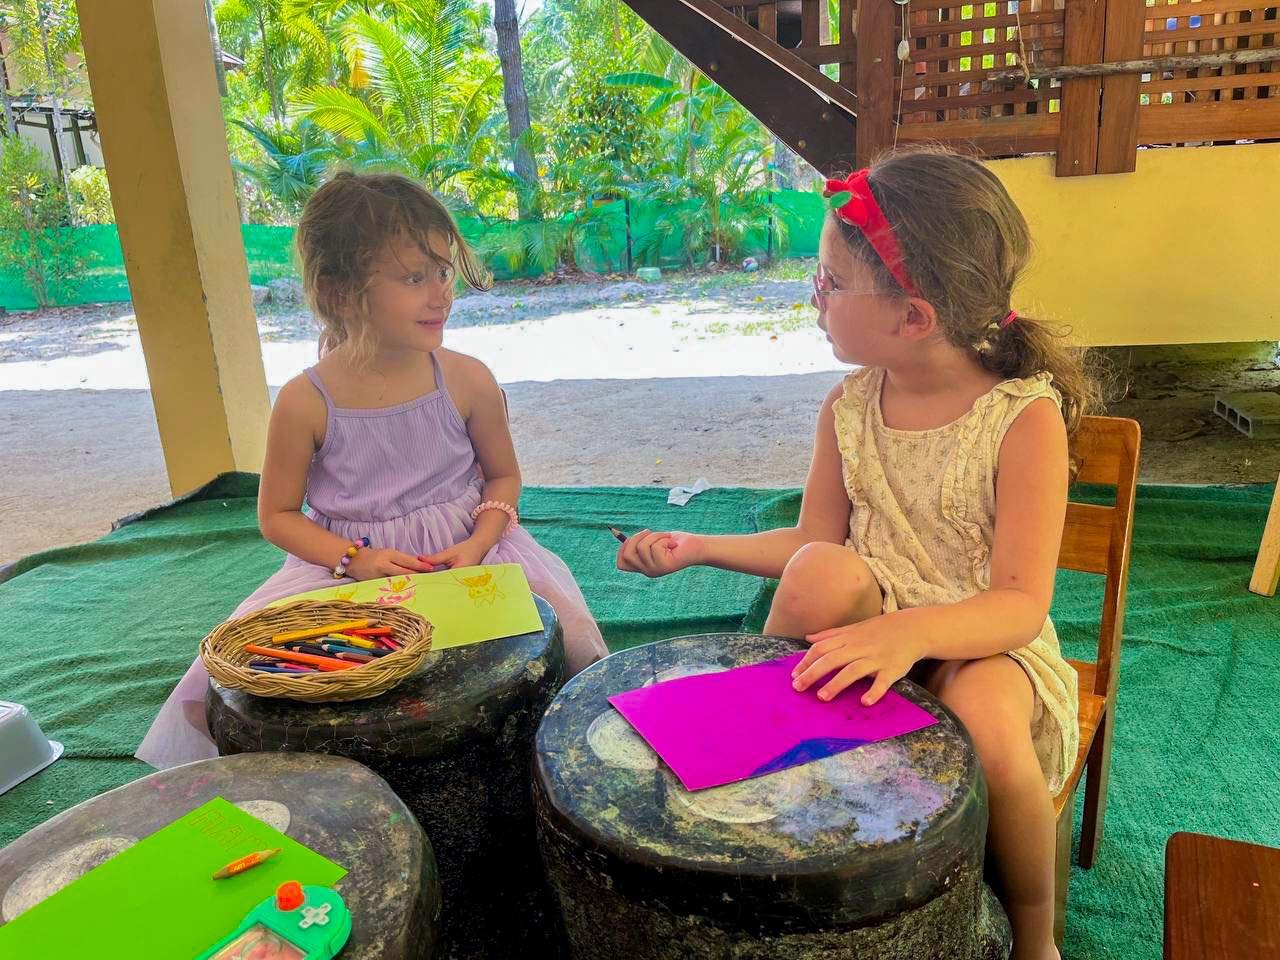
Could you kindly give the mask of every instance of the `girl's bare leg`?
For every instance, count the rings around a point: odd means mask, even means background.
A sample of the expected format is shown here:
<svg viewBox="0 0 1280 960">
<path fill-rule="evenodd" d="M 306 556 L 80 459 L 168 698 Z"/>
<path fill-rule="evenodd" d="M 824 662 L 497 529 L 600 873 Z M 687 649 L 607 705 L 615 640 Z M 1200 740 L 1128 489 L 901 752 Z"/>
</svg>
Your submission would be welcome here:
<svg viewBox="0 0 1280 960">
<path fill-rule="evenodd" d="M 1029 679 L 1017 662 L 1002 654 L 975 661 L 950 661 L 937 664 L 924 679 L 927 687 L 956 713 L 973 738 L 988 783 L 990 808 L 988 848 L 1002 885 L 1001 897 L 1014 932 L 1012 960 L 1058 960 L 1053 940 L 1055 861 L 1055 824 L 1052 803 L 1029 733 L 1035 696 Z"/>
</svg>

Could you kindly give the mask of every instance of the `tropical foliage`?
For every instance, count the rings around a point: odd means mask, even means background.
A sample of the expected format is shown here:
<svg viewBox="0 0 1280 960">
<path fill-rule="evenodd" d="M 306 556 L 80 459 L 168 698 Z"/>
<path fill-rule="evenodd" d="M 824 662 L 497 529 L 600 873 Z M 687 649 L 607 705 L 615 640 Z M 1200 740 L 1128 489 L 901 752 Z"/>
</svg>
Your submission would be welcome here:
<svg viewBox="0 0 1280 960">
<path fill-rule="evenodd" d="M 24 140 L 15 137 L 9 139 L 0 155 L 0 271 L 21 276 L 41 308 L 63 301 L 70 295 L 85 261 L 78 251 L 68 217 L 67 199 L 60 181 L 49 168 L 38 149 Z"/>
<path fill-rule="evenodd" d="M 220 73 L 224 116 L 243 220 L 250 223 L 294 224 L 306 200 L 335 167 L 398 171 L 419 180 L 474 225 L 475 242 L 487 257 L 512 272 L 551 271 L 596 263 L 608 236 L 615 238 L 605 268 L 675 260 L 692 263 L 729 260 L 772 231 L 772 249 L 786 242 L 770 206 L 780 145 L 744 110 L 645 25 L 621 0 L 546 0 L 519 25 L 519 138 L 512 137 L 511 60 L 510 6 L 505 7 L 505 46 L 497 42 L 491 0 L 211 0 L 211 33 L 219 47 L 245 63 Z M 55 103 L 88 93 L 78 56 L 79 32 L 74 0 L 0 0 L 0 27 L 8 36 L 0 64 L 23 81 L 11 92 Z M 101 171 L 72 169 L 61 143 L 63 181 L 46 190 L 52 171 L 39 171 L 42 212 L 51 196 L 63 204 L 64 223 L 111 223 L 110 193 Z M 629 229 L 627 257 L 616 252 L 622 209 Z M 631 244 L 632 213 L 648 210 Z M 12 164 L 37 164 L 37 158 L 21 155 Z M 2 103 L 9 123 L 10 96 Z"/>
<path fill-rule="evenodd" d="M 503 66 L 496 51 L 490 3 L 476 0 L 221 0 L 213 5 L 221 46 L 246 61 L 246 67 L 228 74 L 225 105 L 231 149 L 244 191 L 242 207 L 248 219 L 288 223 L 333 166 L 397 170 L 422 181 L 457 211 L 492 226 L 478 240 L 483 251 L 513 270 L 573 267 L 584 242 L 599 241 L 610 229 L 604 201 L 622 199 L 657 204 L 658 218 L 634 251 L 635 263 L 676 252 L 687 262 L 728 259 L 774 224 L 769 205 L 774 141 L 752 117 L 643 24 L 621 0 L 548 0 L 521 25 L 523 76 L 532 124 L 519 143 L 535 160 L 536 177 L 518 175 L 503 101 Z"/>
</svg>

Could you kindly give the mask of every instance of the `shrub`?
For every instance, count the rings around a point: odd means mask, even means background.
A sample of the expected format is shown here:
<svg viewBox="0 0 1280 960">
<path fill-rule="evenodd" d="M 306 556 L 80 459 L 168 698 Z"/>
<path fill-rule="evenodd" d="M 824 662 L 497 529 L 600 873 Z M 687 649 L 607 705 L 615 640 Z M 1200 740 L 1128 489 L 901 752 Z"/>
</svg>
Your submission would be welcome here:
<svg viewBox="0 0 1280 960">
<path fill-rule="evenodd" d="M 74 233 L 70 228 L 67 201 L 59 179 L 47 165 L 38 149 L 20 137 L 7 138 L 0 156 L 0 269 L 20 274 L 40 307 L 46 307 L 66 299 L 72 292 L 87 258 L 77 248 Z"/>
</svg>

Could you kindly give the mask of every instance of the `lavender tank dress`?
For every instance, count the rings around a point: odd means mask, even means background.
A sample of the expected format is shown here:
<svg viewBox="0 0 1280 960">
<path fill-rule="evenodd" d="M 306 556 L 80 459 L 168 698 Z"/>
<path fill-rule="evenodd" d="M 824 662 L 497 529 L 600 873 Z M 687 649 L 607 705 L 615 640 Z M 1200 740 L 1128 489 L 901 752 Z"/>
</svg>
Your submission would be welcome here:
<svg viewBox="0 0 1280 960">
<path fill-rule="evenodd" d="M 311 464 L 307 480 L 306 513 L 312 520 L 348 540 L 368 536 L 375 547 L 396 549 L 412 555 L 436 553 L 466 539 L 473 529 L 472 510 L 481 502 L 483 486 L 479 465 L 464 421 L 448 393 L 439 361 L 432 353 L 437 390 L 397 406 L 375 409 L 338 409 L 314 368 L 305 372 L 326 401 L 327 433 Z M 538 544 L 523 527 L 515 527 L 484 557 L 484 564 L 521 563 L 532 589 L 552 604 L 563 626 L 568 666 L 574 674 L 607 653 L 602 636 L 569 569 L 560 558 Z M 162 707 L 135 756 L 161 769 L 218 755 L 203 716 L 208 674 L 198 656 Z M 281 568 L 236 609 L 231 618 L 240 617 L 288 596 L 335 585 L 330 569 L 289 555 Z"/>
</svg>

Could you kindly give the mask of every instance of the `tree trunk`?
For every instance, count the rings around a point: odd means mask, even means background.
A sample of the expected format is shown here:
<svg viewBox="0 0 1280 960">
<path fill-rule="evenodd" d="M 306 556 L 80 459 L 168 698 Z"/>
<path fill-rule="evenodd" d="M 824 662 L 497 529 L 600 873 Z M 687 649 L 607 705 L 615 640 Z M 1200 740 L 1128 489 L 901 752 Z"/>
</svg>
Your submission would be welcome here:
<svg viewBox="0 0 1280 960">
<path fill-rule="evenodd" d="M 222 49 L 218 30 L 212 7 L 212 0 L 204 0 L 205 8 L 213 51 L 216 76 L 220 96 L 224 97 L 228 95 L 225 66 L 223 60 Z"/>
<path fill-rule="evenodd" d="M 801 183 L 801 160 L 786 144 L 777 138 L 773 136 L 773 166 L 781 182 L 780 188 L 791 190 L 804 190 L 806 185 Z"/>
<path fill-rule="evenodd" d="M 518 21 L 514 0 L 495 0 L 495 27 L 498 51 L 503 76 L 504 96 L 513 151 L 513 164 L 516 175 L 532 188 L 538 181 L 536 163 L 522 139 L 531 127 L 527 93 L 524 86 Z M 531 209 L 526 195 L 522 194 L 519 201 L 521 218 L 537 213 L 536 209 Z"/>
<path fill-rule="evenodd" d="M 50 88 L 50 96 L 54 126 L 54 143 L 58 155 L 60 172 L 64 190 L 64 197 L 70 216 L 74 217 L 74 208 L 72 203 L 69 176 L 69 166 L 61 104 L 61 91 L 49 45 L 48 24 L 42 11 L 39 21 L 40 32 L 47 76 Z"/>
<path fill-rule="evenodd" d="M 8 68 L 2 48 L 0 48 L 0 102 L 3 106 L 4 128 L 6 136 L 12 137 L 17 135 L 17 125 L 8 84 Z"/>
<path fill-rule="evenodd" d="M 257 17 L 262 40 L 264 77 L 268 91 L 273 118 L 278 128 L 284 126 L 283 113 L 278 102 L 278 94 L 271 62 L 271 52 L 266 25 L 260 8 Z"/>
</svg>

